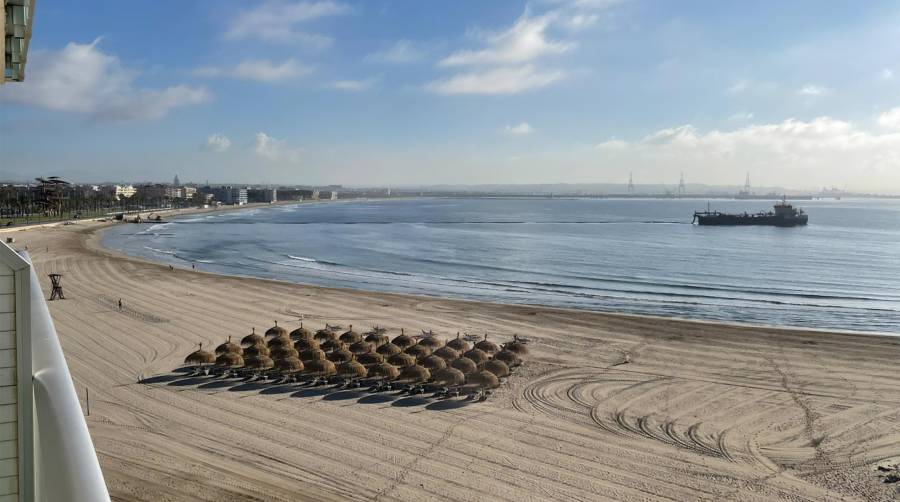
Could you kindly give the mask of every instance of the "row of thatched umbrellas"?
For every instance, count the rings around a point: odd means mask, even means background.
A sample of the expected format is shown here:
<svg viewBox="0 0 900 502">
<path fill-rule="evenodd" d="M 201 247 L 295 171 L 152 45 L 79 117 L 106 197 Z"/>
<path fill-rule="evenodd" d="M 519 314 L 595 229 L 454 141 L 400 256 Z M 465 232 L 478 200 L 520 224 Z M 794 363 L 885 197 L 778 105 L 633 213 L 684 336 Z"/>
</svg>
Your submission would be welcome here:
<svg viewBox="0 0 900 502">
<path fill-rule="evenodd" d="M 185 358 L 185 365 L 213 365 L 229 371 L 242 368 L 259 371 L 274 370 L 286 375 L 301 373 L 319 377 L 340 376 L 348 378 L 368 378 L 416 383 L 432 382 L 445 386 L 474 385 L 485 388 L 499 387 L 500 378 L 509 376 L 510 369 L 522 364 L 522 358 L 528 354 L 528 347 L 516 336 L 512 341 L 499 345 L 486 336 L 473 344 L 459 336 L 445 342 L 431 333 L 417 337 L 408 336 L 403 331 L 392 340 L 383 329 L 377 327 L 365 334 L 354 331 L 352 324 L 347 331 L 340 333 L 340 328 L 327 325 L 314 333 L 302 325 L 290 332 L 276 323 L 261 336 L 254 329 L 237 344 L 230 339 L 215 348 L 215 354 L 204 350 L 201 346 Z"/>
</svg>

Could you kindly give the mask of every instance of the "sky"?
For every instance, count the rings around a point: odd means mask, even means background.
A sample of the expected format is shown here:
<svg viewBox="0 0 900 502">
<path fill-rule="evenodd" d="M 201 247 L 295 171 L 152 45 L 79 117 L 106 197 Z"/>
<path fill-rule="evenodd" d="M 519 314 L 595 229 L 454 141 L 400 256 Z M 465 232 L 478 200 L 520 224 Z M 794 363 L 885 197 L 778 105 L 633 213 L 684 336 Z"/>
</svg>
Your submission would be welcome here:
<svg viewBox="0 0 900 502">
<path fill-rule="evenodd" d="M 428 1 L 273 0 L 269 1 L 111 1 L 42 0 L 37 6 L 25 82 L 0 86 L 0 180 L 56 175 L 77 181 L 168 181 L 177 173 L 182 181 L 373 186 L 440 184 L 627 182 L 677 184 L 682 172 L 687 183 L 742 185 L 748 171 L 754 185 L 900 193 L 900 5 L 895 1 L 771 1 L 749 2 L 638 0 Z"/>
</svg>

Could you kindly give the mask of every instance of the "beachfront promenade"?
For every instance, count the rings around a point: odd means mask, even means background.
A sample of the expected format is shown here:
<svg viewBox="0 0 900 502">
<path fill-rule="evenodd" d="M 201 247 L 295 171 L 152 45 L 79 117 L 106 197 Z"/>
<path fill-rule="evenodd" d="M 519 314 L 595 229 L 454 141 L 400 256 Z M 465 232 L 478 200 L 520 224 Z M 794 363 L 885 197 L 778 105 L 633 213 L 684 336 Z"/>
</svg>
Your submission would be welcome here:
<svg viewBox="0 0 900 502">
<path fill-rule="evenodd" d="M 873 471 L 873 462 L 900 456 L 900 389 L 895 385 L 900 339 L 754 328 L 309 287 L 271 281 L 223 277 L 125 258 L 99 248 L 95 222 L 14 232 L 17 246 L 28 245 L 40 278 L 51 272 L 62 273 L 67 299 L 49 304 L 77 389 L 90 389 L 91 413 L 87 420 L 113 500 L 155 501 L 295 500 L 832 500 L 891 500 L 897 493 Z M 143 377 L 170 373 L 199 342 L 213 348 L 229 336 L 244 337 L 248 326 L 269 327 L 274 319 L 291 331 L 302 318 L 312 328 L 333 324 L 415 330 L 426 328 L 451 338 L 458 330 L 510 339 L 515 332 L 531 339 L 529 360 L 488 401 L 444 410 L 299 393 L 279 393 L 201 384 L 137 383 Z M 123 298 L 127 309 L 114 309 L 106 299 Z"/>
</svg>

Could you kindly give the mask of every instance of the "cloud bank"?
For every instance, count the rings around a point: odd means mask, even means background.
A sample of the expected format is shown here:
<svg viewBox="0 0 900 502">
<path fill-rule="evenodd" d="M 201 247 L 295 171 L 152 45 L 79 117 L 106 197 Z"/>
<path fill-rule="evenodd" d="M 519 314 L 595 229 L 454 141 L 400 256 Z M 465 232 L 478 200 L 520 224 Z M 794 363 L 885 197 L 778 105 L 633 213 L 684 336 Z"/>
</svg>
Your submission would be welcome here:
<svg viewBox="0 0 900 502">
<path fill-rule="evenodd" d="M 123 67 L 118 58 L 100 51 L 98 39 L 89 44 L 68 43 L 61 51 L 34 51 L 29 58 L 28 84 L 21 86 L 6 85 L 0 91 L 0 100 L 8 102 L 66 112 L 80 113 L 99 120 L 122 121 L 161 118 L 173 109 L 207 102 L 213 97 L 205 88 L 186 85 L 177 85 L 159 89 L 143 88 L 136 85 L 135 81 L 139 75 L 138 71 Z"/>
</svg>

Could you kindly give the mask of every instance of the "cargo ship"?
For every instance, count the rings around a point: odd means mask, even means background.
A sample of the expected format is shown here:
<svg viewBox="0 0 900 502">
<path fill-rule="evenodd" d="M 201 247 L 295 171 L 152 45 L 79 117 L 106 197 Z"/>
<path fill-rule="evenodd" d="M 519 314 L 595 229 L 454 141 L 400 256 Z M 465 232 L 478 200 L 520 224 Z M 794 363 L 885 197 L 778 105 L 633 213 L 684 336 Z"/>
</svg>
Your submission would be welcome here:
<svg viewBox="0 0 900 502">
<path fill-rule="evenodd" d="M 807 225 L 809 216 L 801 209 L 795 208 L 784 200 L 774 205 L 774 211 L 753 213 L 724 213 L 708 210 L 701 212 L 695 212 L 693 222 L 702 225 L 760 225 L 788 227 Z"/>
</svg>

